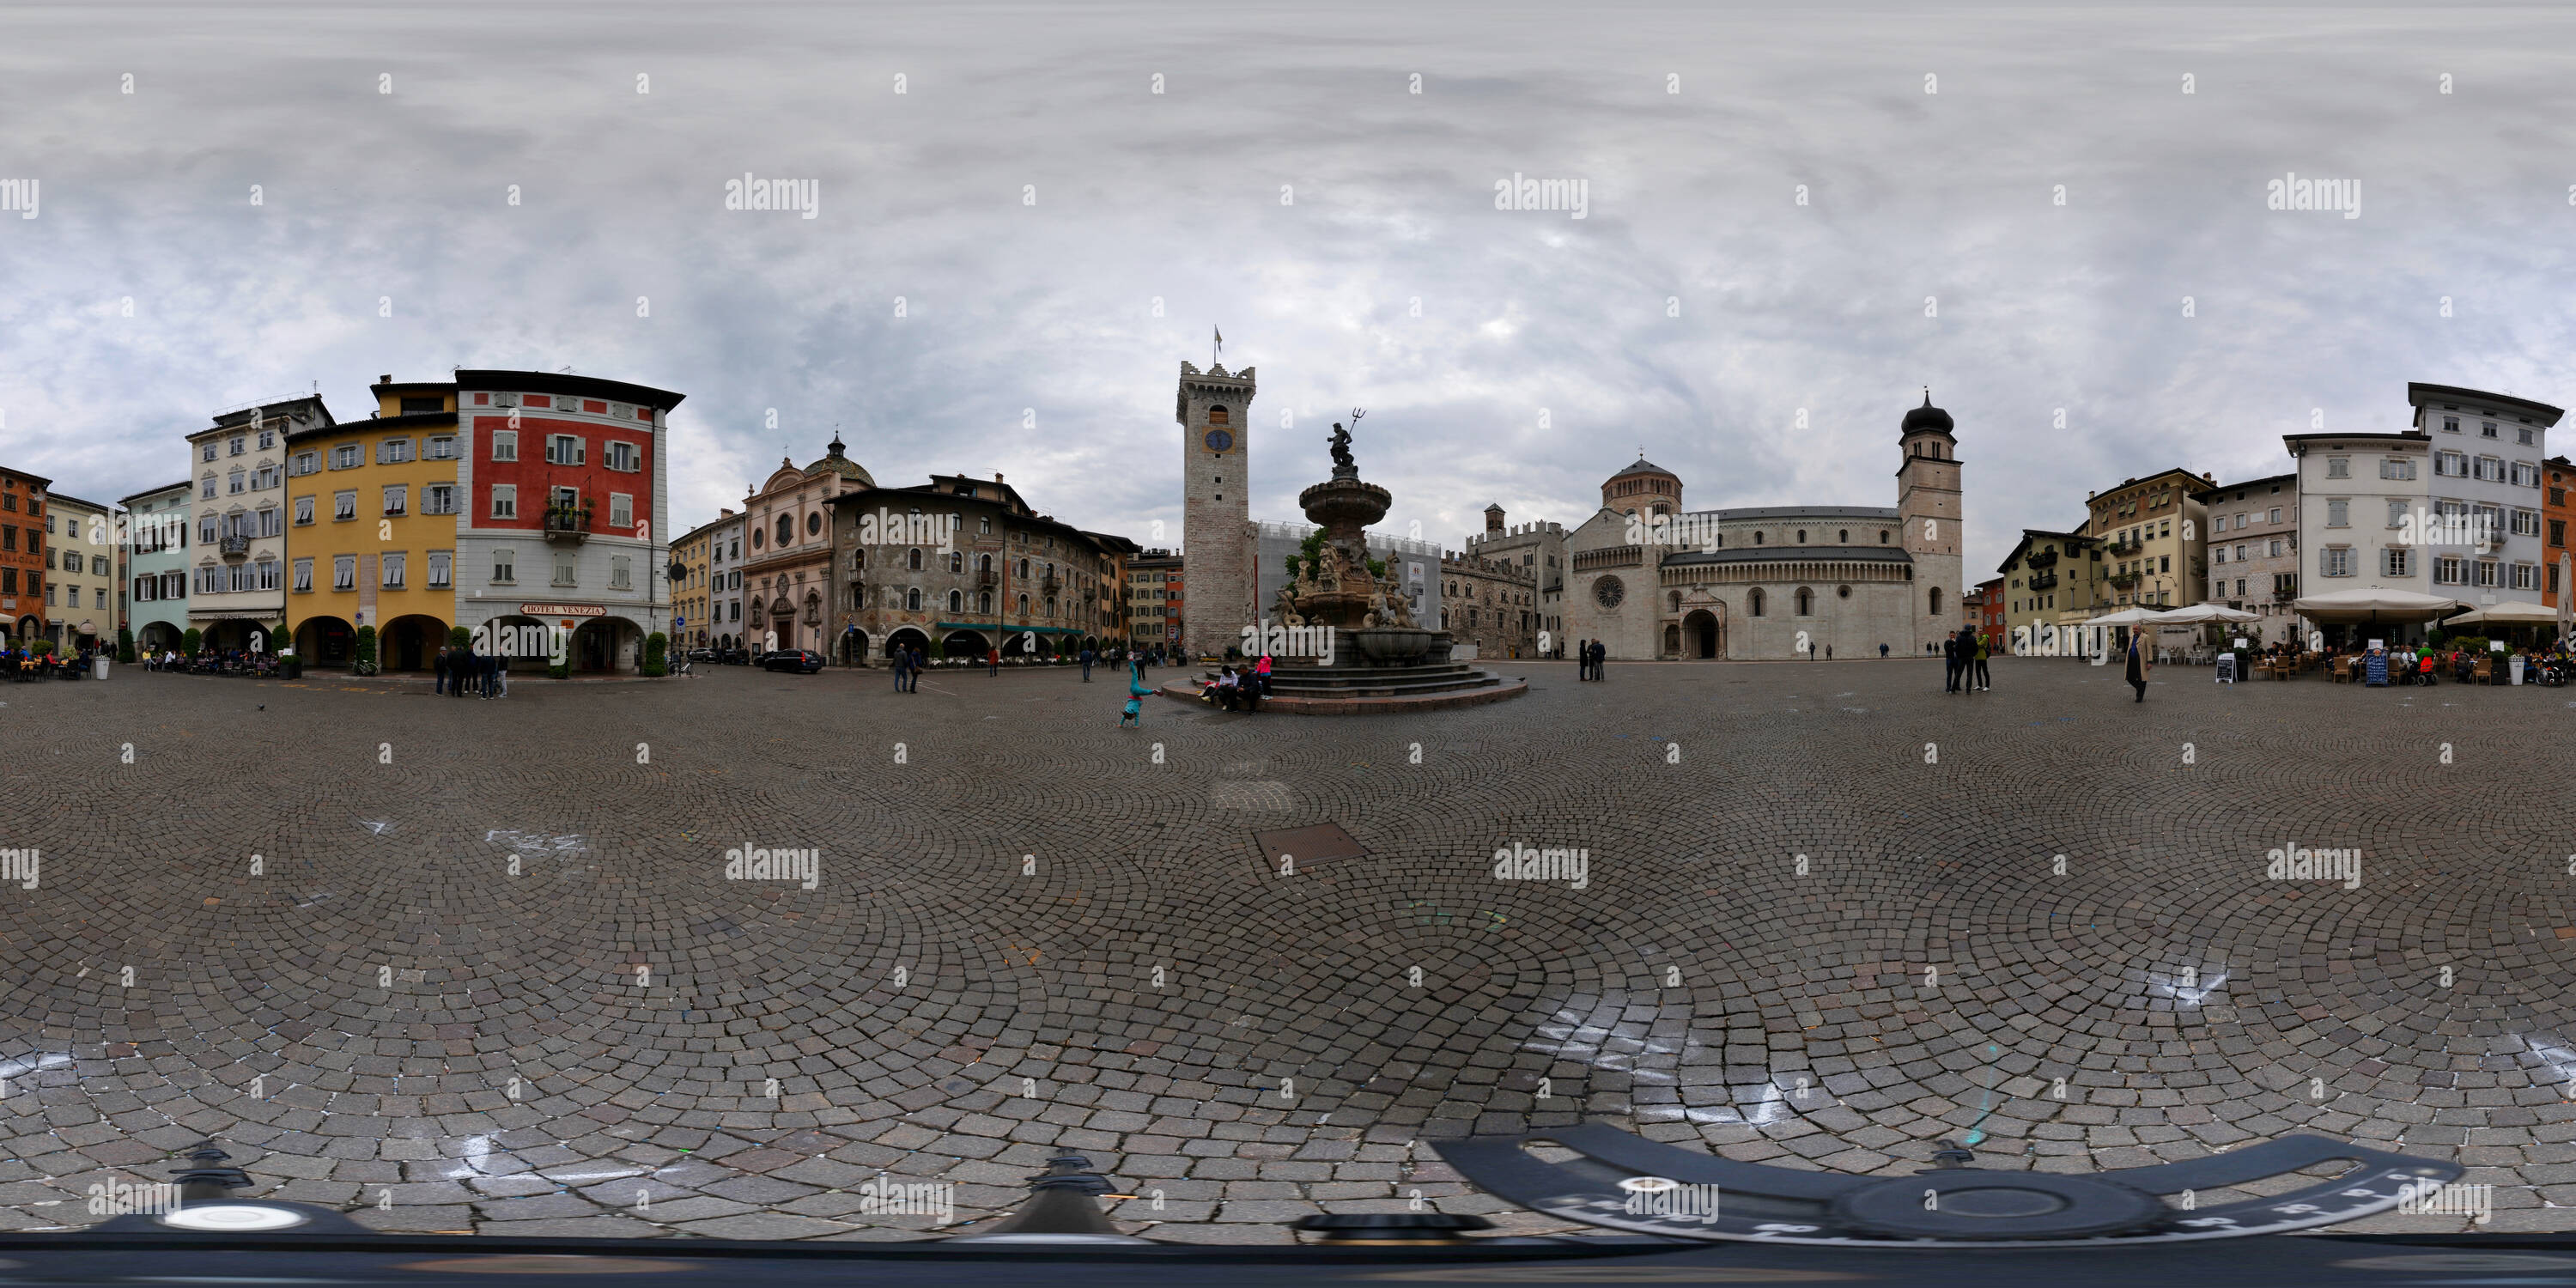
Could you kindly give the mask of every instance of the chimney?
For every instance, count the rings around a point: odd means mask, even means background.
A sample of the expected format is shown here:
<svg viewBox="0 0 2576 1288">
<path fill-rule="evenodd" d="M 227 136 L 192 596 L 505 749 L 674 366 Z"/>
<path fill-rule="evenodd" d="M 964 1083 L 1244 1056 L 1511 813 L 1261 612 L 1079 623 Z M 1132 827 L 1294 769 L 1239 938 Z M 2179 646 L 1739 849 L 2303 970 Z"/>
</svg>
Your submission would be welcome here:
<svg viewBox="0 0 2576 1288">
<path fill-rule="evenodd" d="M 720 507 L 720 518 L 728 518 L 733 516 L 735 511 L 729 508 Z"/>
<path fill-rule="evenodd" d="M 994 475 L 994 481 L 998 484 L 1004 483 L 1004 475 L 997 471 Z"/>
<path fill-rule="evenodd" d="M 390 373 L 380 374 L 379 381 L 380 384 L 389 384 L 393 381 Z"/>
</svg>

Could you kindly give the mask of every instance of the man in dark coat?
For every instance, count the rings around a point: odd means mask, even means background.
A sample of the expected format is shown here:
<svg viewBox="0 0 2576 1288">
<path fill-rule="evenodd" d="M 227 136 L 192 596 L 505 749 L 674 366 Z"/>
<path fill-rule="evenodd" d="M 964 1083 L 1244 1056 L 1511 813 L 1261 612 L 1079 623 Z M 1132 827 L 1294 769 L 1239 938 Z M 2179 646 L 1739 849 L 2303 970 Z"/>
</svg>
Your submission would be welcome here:
<svg viewBox="0 0 2576 1288">
<path fill-rule="evenodd" d="M 2136 691 L 2136 702 L 2142 702 L 2147 688 L 2147 674 L 2151 664 L 2142 651 L 2140 632 L 2132 631 L 2129 638 L 2125 668 L 2125 679 Z"/>
</svg>

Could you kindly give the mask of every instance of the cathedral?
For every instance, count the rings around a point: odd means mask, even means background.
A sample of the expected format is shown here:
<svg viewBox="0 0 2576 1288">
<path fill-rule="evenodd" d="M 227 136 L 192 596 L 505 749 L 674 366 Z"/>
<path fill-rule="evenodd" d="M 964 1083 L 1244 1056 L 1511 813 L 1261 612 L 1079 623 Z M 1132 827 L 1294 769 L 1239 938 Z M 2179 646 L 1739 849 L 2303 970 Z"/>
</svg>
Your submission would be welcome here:
<svg viewBox="0 0 2576 1288">
<path fill-rule="evenodd" d="M 1641 458 L 1603 483 L 1600 510 L 1563 536 L 1562 645 L 1601 640 L 1612 659 L 1782 659 L 1805 656 L 1845 658 L 1937 654 L 1941 639 L 1963 625 L 1962 500 L 1952 418 L 1929 400 L 1902 417 L 1894 507 L 1819 505 L 1687 511 L 1679 477 Z"/>
</svg>

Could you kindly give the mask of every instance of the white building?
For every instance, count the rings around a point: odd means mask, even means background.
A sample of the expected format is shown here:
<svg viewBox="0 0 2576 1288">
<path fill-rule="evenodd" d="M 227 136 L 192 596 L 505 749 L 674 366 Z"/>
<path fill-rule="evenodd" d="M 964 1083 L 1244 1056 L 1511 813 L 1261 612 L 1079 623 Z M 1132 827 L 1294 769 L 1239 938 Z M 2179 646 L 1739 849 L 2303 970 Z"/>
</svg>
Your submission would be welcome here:
<svg viewBox="0 0 2576 1288">
<path fill-rule="evenodd" d="M 260 647 L 269 652 L 282 647 L 286 592 L 284 441 L 288 433 L 337 423 L 318 396 L 301 396 L 257 404 L 217 414 L 211 427 L 187 436 L 190 474 L 196 486 L 187 621 L 203 633 L 204 647 L 219 649 Z"/>
<path fill-rule="evenodd" d="M 2307 597 L 2360 588 L 2394 589 L 2421 594 L 2446 593 L 2432 584 L 2426 550 L 2416 545 L 2414 516 L 2427 509 L 2433 445 L 2423 433 L 2313 433 L 2285 435 L 2285 445 L 2295 461 L 2298 481 L 2297 547 L 2305 564 L 2298 591 Z M 2373 638 L 2409 642 L 2422 639 L 2422 624 L 2393 624 L 2354 629 L 2323 626 L 2329 642 Z"/>
<path fill-rule="evenodd" d="M 709 547 L 709 619 L 705 627 L 712 646 L 724 648 L 743 647 L 742 634 L 744 516 L 726 508 L 707 536 Z"/>
<path fill-rule="evenodd" d="M 2563 413 L 2556 407 L 2508 395 L 2440 385 L 2409 383 L 2408 398 L 2415 411 L 2413 432 L 2430 440 L 2433 463 L 2428 489 L 2432 512 L 2438 519 L 2427 554 L 2433 591 L 2472 602 L 2543 602 L 2543 463 L 2547 455 L 2546 434 Z"/>
</svg>

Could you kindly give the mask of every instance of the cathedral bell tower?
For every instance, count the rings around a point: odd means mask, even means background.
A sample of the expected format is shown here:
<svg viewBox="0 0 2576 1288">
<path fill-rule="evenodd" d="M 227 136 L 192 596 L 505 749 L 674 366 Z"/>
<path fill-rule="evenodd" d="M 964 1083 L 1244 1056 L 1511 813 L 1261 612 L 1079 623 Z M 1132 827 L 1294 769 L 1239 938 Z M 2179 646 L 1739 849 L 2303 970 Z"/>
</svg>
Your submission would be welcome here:
<svg viewBox="0 0 2576 1288">
<path fill-rule="evenodd" d="M 1257 387 L 1252 367 L 1230 374 L 1219 364 L 1203 372 L 1184 360 L 1177 389 L 1176 418 L 1182 427 L 1184 467 L 1182 644 L 1189 656 L 1222 655 L 1242 643 L 1242 628 L 1256 620 L 1257 543 L 1249 512 L 1248 446 L 1249 406 Z"/>
<path fill-rule="evenodd" d="M 1901 431 L 1902 462 L 1897 472 L 1899 521 L 1902 525 L 1902 544 L 1912 558 L 1911 615 L 1914 619 L 1915 653 L 1922 656 L 1928 643 L 1936 654 L 1941 640 L 1964 626 L 1963 531 L 1960 472 L 1951 415 L 1931 404 L 1927 388 L 1923 404 L 1904 415 Z"/>
</svg>

